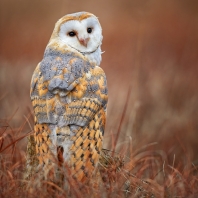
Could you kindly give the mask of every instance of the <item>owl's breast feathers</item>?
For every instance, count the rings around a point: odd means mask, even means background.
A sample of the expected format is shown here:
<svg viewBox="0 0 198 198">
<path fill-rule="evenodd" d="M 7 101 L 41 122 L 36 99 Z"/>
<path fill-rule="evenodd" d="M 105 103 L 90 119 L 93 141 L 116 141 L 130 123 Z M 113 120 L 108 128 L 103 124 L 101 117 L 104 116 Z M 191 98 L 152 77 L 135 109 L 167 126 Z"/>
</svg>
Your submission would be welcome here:
<svg viewBox="0 0 198 198">
<path fill-rule="evenodd" d="M 49 123 L 50 124 L 56 124 L 62 127 L 71 124 L 75 124 L 81 126 L 85 126 L 94 116 L 102 107 L 105 111 L 108 98 L 106 77 L 104 71 L 99 67 L 90 63 L 87 59 L 72 52 L 67 51 L 63 52 L 47 48 L 45 52 L 43 60 L 37 66 L 33 74 L 30 93 L 35 115 L 37 124 Z"/>
</svg>

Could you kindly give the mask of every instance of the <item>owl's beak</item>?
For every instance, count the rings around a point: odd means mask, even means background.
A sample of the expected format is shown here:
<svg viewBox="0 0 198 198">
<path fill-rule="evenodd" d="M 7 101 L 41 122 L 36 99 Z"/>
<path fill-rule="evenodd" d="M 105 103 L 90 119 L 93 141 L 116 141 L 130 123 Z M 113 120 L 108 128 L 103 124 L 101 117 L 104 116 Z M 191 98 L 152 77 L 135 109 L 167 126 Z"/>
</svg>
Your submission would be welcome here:
<svg viewBox="0 0 198 198">
<path fill-rule="evenodd" d="M 87 47 L 88 42 L 90 38 L 85 38 L 87 39 L 82 38 L 78 38 L 78 39 L 81 44 L 82 45 L 86 47 Z"/>
</svg>

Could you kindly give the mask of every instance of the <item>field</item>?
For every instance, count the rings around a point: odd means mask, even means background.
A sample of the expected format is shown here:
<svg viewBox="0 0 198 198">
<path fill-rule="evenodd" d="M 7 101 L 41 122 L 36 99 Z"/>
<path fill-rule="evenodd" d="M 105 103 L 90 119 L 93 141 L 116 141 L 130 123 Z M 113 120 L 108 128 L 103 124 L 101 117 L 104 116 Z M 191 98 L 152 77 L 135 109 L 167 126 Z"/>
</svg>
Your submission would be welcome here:
<svg viewBox="0 0 198 198">
<path fill-rule="evenodd" d="M 172 1 L 152 0 L 146 1 L 104 1 L 69 1 L 63 0 L 51 1 L 0 0 L 0 34 L 1 38 L 0 49 L 0 197 L 158 197 L 198 197 L 198 77 L 198 11 L 198 3 L 192 0 Z M 102 48 L 105 51 L 101 65 L 107 76 L 109 95 L 107 123 L 104 136 L 103 151 L 99 167 L 99 171 L 93 179 L 86 185 L 78 184 L 68 179 L 72 188 L 65 190 L 64 186 L 48 181 L 39 183 L 37 175 L 30 183 L 27 192 L 22 189 L 24 167 L 26 154 L 27 136 L 33 133 L 33 114 L 29 94 L 29 87 L 32 74 L 37 64 L 41 60 L 55 23 L 64 14 L 85 10 L 93 13 L 98 16 L 102 26 L 104 38 Z"/>
</svg>

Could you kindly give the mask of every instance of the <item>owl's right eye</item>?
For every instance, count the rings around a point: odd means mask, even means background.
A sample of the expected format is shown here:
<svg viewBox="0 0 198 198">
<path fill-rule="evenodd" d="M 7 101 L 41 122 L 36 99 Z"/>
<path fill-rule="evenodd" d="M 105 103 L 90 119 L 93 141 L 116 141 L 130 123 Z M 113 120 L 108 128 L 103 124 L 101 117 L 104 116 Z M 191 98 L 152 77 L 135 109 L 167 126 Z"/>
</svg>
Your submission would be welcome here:
<svg viewBox="0 0 198 198">
<path fill-rule="evenodd" d="M 77 34 L 73 31 L 72 31 L 67 34 L 71 37 L 73 37 Z"/>
</svg>

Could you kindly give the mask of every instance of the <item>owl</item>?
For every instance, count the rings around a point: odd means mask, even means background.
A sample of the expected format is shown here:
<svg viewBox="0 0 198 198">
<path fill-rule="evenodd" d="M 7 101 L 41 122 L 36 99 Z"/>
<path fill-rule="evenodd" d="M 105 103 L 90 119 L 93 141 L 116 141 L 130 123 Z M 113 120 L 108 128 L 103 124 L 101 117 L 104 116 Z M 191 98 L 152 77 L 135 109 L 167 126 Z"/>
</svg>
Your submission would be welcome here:
<svg viewBox="0 0 198 198">
<path fill-rule="evenodd" d="M 80 12 L 66 15 L 57 21 L 48 44 L 45 50 L 43 59 L 37 66 L 32 77 L 30 91 L 30 95 L 35 117 L 34 134 L 28 145 L 30 151 L 33 146 L 35 147 L 35 154 L 39 165 L 44 172 L 49 170 L 58 161 L 59 165 L 69 167 L 72 177 L 82 182 L 91 176 L 99 160 L 100 152 L 102 148 L 103 137 L 106 120 L 106 113 L 108 97 L 107 83 L 105 74 L 100 65 L 102 52 L 101 47 L 103 37 L 102 34 L 102 29 L 96 16 L 87 12 Z"/>
</svg>

